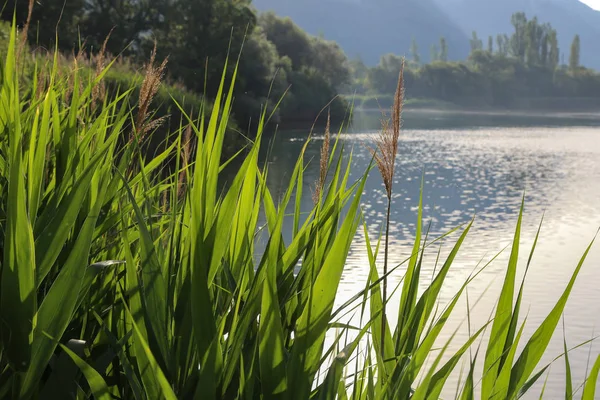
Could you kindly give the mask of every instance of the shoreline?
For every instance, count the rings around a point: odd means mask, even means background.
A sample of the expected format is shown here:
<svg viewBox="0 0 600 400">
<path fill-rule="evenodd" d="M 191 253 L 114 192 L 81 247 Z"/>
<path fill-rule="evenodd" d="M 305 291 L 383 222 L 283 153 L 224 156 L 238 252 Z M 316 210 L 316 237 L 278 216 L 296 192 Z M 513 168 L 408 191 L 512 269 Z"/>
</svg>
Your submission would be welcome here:
<svg viewBox="0 0 600 400">
<path fill-rule="evenodd" d="M 473 108 L 462 108 L 457 106 L 457 108 L 429 107 L 410 107 L 408 104 L 404 109 L 405 112 L 412 114 L 448 114 L 457 115 L 500 116 L 523 117 L 565 118 L 584 119 L 596 120 L 600 120 L 600 109 L 593 111 L 565 111 L 549 110 L 533 109 L 524 111 L 520 110 L 516 110 L 495 108 L 483 108 L 479 109 Z M 354 113 L 381 113 L 381 109 L 371 108 L 356 108 Z"/>
<path fill-rule="evenodd" d="M 495 118 L 499 117 L 516 118 L 533 118 L 546 119 L 554 121 L 563 120 L 575 120 L 591 122 L 597 122 L 600 126 L 600 109 L 580 111 L 564 111 L 548 109 L 527 109 L 523 110 L 487 107 L 477 108 L 472 108 L 456 106 L 455 107 L 415 106 L 408 104 L 404 108 L 405 117 L 420 119 L 418 118 L 443 117 L 484 117 Z M 283 123 L 278 123 L 268 126 L 267 130 L 280 132 L 301 131 L 322 130 L 326 124 L 326 120 L 322 118 L 308 122 L 306 121 L 298 121 Z M 363 115 L 371 117 L 378 114 L 380 115 L 383 110 L 375 108 L 354 108 L 352 116 L 352 122 L 355 122 L 358 116 Z M 333 121 L 331 126 L 333 131 L 337 131 L 340 125 L 340 121 Z"/>
</svg>

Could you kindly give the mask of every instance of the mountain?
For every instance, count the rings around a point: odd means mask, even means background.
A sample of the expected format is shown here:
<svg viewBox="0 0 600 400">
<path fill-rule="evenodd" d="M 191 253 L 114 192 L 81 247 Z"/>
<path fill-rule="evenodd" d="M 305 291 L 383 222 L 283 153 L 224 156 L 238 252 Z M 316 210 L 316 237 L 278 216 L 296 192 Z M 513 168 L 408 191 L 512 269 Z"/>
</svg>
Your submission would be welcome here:
<svg viewBox="0 0 600 400">
<path fill-rule="evenodd" d="M 447 15 L 433 0 L 254 0 L 253 4 L 260 11 L 274 10 L 278 15 L 291 17 L 301 28 L 314 35 L 322 35 L 327 39 L 337 41 L 350 57 L 360 56 L 367 65 L 375 65 L 383 54 L 391 53 L 408 55 L 412 39 L 417 40 L 422 61 L 428 60 L 431 45 L 439 45 L 440 37 L 445 37 L 448 45 L 448 54 L 450 59 L 464 59 L 469 53 L 469 40 L 467 34 L 456 24 Z"/>
<path fill-rule="evenodd" d="M 499 33 L 511 33 L 513 29 L 510 22 L 512 13 L 524 11 L 529 19 L 536 16 L 541 23 L 549 22 L 558 32 L 560 49 L 565 61 L 568 61 L 571 42 L 577 33 L 581 38 L 581 62 L 584 66 L 600 69 L 600 54 L 598 42 L 600 38 L 600 12 L 593 9 L 577 0 L 435 0 L 437 4 L 465 33 L 470 35 L 472 31 L 476 31 L 480 37 L 485 38 L 489 35 L 495 35 Z"/>
</svg>

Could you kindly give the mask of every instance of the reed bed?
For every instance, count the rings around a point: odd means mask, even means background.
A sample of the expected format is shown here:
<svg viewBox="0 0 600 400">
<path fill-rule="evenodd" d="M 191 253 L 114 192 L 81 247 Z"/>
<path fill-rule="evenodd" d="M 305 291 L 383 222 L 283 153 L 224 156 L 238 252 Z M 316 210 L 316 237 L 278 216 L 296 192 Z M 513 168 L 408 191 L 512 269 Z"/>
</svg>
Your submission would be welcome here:
<svg viewBox="0 0 600 400">
<path fill-rule="evenodd" d="M 350 181 L 351 153 L 341 158 L 344 148 L 339 140 L 326 141 L 322 148 L 321 173 L 314 192 L 314 207 L 306 216 L 299 213 L 306 159 L 300 154 L 284 196 L 276 202 L 265 182 L 269 169 L 258 160 L 267 114 L 262 114 L 255 138 L 242 153 L 224 161 L 223 148 L 232 105 L 235 76 L 223 76 L 211 110 L 201 105 L 194 118 L 179 107 L 183 117 L 164 149 L 151 157 L 144 153 L 144 143 L 162 121 L 152 119 L 152 100 L 166 65 L 151 57 L 137 107 L 131 107 L 132 88 L 108 95 L 101 82 L 113 63 L 102 58 L 96 71 L 72 67 L 67 77 L 59 72 L 57 58 L 37 64 L 31 80 L 19 74 L 21 57 L 17 32 L 13 26 L 0 74 L 0 398 L 31 399 L 230 399 L 281 398 L 308 399 L 439 399 L 450 375 L 469 354 L 473 354 L 456 398 L 511 399 L 520 397 L 545 375 L 548 366 L 538 365 L 557 326 L 588 251 L 579 260 L 570 282 L 547 318 L 525 343 L 522 337 L 524 323 L 521 317 L 523 282 L 516 282 L 522 212 L 518 220 L 510 258 L 495 315 L 452 354 L 447 354 L 448 343 L 440 343 L 440 334 L 474 275 L 445 306 L 439 303 L 440 292 L 472 224 L 447 233 L 462 232 L 425 291 L 419 292 L 425 248 L 434 241 L 423 235 L 421 199 L 413 252 L 401 266 L 389 266 L 387 237 L 369 239 L 361 211 L 361 196 L 370 168 L 356 181 Z M 364 290 L 339 308 L 334 303 L 351 244 L 359 228 L 366 232 L 370 274 Z M 373 165 L 381 169 L 389 200 L 401 125 L 403 87 L 400 79 L 391 121 L 386 123 L 373 151 Z M 407 269 L 399 290 L 401 296 L 396 327 L 390 326 L 387 277 L 400 268 Z M 582 388 L 582 399 L 593 399 L 600 365 L 599 357 Z M 363 317 L 359 327 L 342 322 L 341 317 L 354 309 L 357 300 Z M 223 189 L 221 173 L 234 159 L 240 167 Z M 267 232 L 267 248 L 257 257 L 257 232 Z M 292 239 L 284 240 L 283 229 L 288 218 L 293 221 Z M 491 339 L 486 349 L 476 347 L 486 331 Z M 483 377 L 474 374 L 478 363 L 484 363 Z M 575 396 L 569 383 L 566 398 Z M 386 265 L 380 277 L 378 264 Z M 366 344 L 366 354 L 356 350 Z"/>
</svg>

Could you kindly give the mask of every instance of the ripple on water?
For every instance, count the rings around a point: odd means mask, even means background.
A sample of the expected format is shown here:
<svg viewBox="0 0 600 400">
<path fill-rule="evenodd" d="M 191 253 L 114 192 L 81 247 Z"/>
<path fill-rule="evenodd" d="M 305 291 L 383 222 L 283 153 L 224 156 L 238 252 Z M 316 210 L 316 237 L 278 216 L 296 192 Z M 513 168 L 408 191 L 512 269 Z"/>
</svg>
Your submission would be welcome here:
<svg viewBox="0 0 600 400">
<path fill-rule="evenodd" d="M 390 266 L 402 263 L 410 254 L 415 232 L 419 189 L 424 178 L 424 215 L 431 238 L 436 237 L 455 227 L 468 223 L 475 214 L 475 224 L 448 276 L 441 298 L 441 303 L 447 303 L 478 265 L 484 265 L 511 242 L 523 192 L 526 205 L 522 236 L 522 258 L 527 256 L 541 218 L 545 214 L 543 230 L 526 286 L 525 301 L 530 326 L 541 322 L 564 288 L 581 255 L 600 223 L 600 130 L 592 127 L 489 128 L 448 130 L 405 130 L 400 146 L 392 207 Z M 600 321 L 600 255 L 596 247 L 591 253 L 566 310 L 569 343 L 575 345 L 589 339 Z M 473 299 L 487 293 L 471 315 L 473 323 L 485 324 L 501 285 L 489 285 L 502 279 L 508 256 L 506 251 L 469 286 L 469 294 Z M 340 288 L 339 304 L 363 289 L 369 273 L 364 234 L 360 230 L 353 245 Z M 385 220 L 385 190 L 375 170 L 367 181 L 363 195 L 363 208 L 371 241 L 377 237 Z M 278 197 L 292 168 L 306 136 L 300 136 L 276 142 L 272 152 L 278 157 L 270 171 L 269 185 Z M 366 144 L 372 141 L 372 132 L 341 135 L 342 141 L 354 150 L 351 179 L 358 179 L 372 160 Z M 441 249 L 435 245 L 426 252 L 422 276 L 431 277 L 436 269 L 435 262 L 439 250 L 444 257 L 456 238 L 455 234 L 443 242 Z M 575 377 L 581 384 L 587 365 L 587 348 L 571 355 Z M 312 162 L 307 166 L 304 192 L 310 194 L 309 185 L 318 178 L 318 163 Z M 307 149 L 307 159 L 319 159 L 319 136 Z M 557 367 L 557 379 L 548 381 L 548 392 L 562 390 L 561 371 Z M 553 341 L 549 354 L 550 360 L 562 352 L 562 338 Z M 398 285 L 405 270 L 401 266 L 390 278 L 391 285 Z M 303 210 L 309 210 L 312 203 L 308 195 L 303 204 Z M 457 344 L 465 340 L 467 334 L 463 332 L 456 337 Z M 456 327 L 463 320 L 463 316 L 456 317 Z"/>
</svg>

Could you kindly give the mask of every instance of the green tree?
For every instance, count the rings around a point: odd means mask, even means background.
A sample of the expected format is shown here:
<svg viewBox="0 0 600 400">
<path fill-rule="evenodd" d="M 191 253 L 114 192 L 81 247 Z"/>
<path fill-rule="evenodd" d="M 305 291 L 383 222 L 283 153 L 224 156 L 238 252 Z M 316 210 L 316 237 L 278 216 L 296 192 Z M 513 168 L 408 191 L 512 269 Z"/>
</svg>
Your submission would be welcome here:
<svg viewBox="0 0 600 400">
<path fill-rule="evenodd" d="M 188 88 L 200 92 L 204 92 L 205 78 L 209 94 L 216 92 L 225 60 L 229 49 L 229 54 L 236 55 L 240 53 L 245 37 L 253 32 L 256 22 L 256 16 L 249 0 L 232 1 L 218 0 L 172 0 L 169 7 L 162 8 L 160 18 L 162 22 L 153 29 L 143 42 L 143 47 L 147 53 L 157 40 L 160 58 L 169 57 L 169 74 L 183 81 Z M 236 88 L 241 92 L 245 89 L 241 85 Z M 232 70 L 234 63 L 229 63 Z"/>
<path fill-rule="evenodd" d="M 421 60 L 419 52 L 418 45 L 415 38 L 413 37 L 411 41 L 410 51 L 411 57 L 413 61 L 416 65 L 420 65 L 421 61 Z"/>
<path fill-rule="evenodd" d="M 394 54 L 386 54 L 380 58 L 379 64 L 369 69 L 367 79 L 367 85 L 370 91 L 377 93 L 386 93 L 390 91 L 394 84 L 394 79 L 397 79 L 398 73 L 400 70 L 402 61 L 401 57 Z"/>
<path fill-rule="evenodd" d="M 471 52 L 474 52 L 479 50 L 483 50 L 483 44 L 482 40 L 478 38 L 477 32 L 473 31 L 472 33 L 472 37 L 470 41 Z"/>
<path fill-rule="evenodd" d="M 549 35 L 545 34 L 542 39 L 541 48 L 541 60 L 540 60 L 542 65 L 547 66 L 549 65 L 548 59 L 549 51 Z"/>
<path fill-rule="evenodd" d="M 287 74 L 290 72 L 284 68 L 281 68 L 280 57 L 274 44 L 268 40 L 266 35 L 261 27 L 257 26 L 246 40 L 239 65 L 239 76 L 238 83 L 244 87 L 244 95 L 258 99 L 265 98 L 269 95 L 269 91 L 272 90 L 272 95 L 276 97 L 282 94 L 285 90 L 287 86 Z M 273 81 L 273 87 L 269 84 Z"/>
<path fill-rule="evenodd" d="M 545 30 L 538 22 L 537 17 L 535 17 L 528 21 L 526 25 L 526 35 L 525 39 L 526 49 L 526 61 L 529 66 L 539 65 L 541 56 L 540 53 L 543 38 L 545 34 Z"/>
<path fill-rule="evenodd" d="M 447 62 L 448 60 L 448 48 L 446 40 L 443 36 L 440 39 L 440 47 L 439 60 L 443 62 Z"/>
<path fill-rule="evenodd" d="M 332 88 L 337 89 L 350 82 L 350 66 L 346 55 L 338 44 L 332 41 L 328 41 L 318 37 L 311 38 L 311 56 L 307 63 L 306 67 L 316 70 L 328 83 Z"/>
<path fill-rule="evenodd" d="M 524 62 L 526 53 L 527 45 L 526 39 L 527 27 L 527 18 L 524 12 L 520 12 L 512 15 L 511 22 L 514 28 L 514 32 L 510 40 L 510 51 L 511 55 L 515 57 L 522 62 Z"/>
<path fill-rule="evenodd" d="M 573 40 L 572 44 L 571 45 L 569 61 L 569 68 L 573 71 L 577 70 L 579 68 L 580 64 L 580 45 L 581 47 L 580 39 L 579 35 L 576 35 Z"/>
<path fill-rule="evenodd" d="M 558 43 L 557 34 L 556 30 L 551 30 L 548 36 L 549 49 L 548 60 L 548 65 L 553 71 L 558 67 L 559 63 L 560 52 L 558 47 Z"/>
<path fill-rule="evenodd" d="M 268 39 L 274 44 L 280 56 L 288 56 L 292 62 L 292 68 L 299 72 L 311 70 L 317 71 L 328 83 L 333 88 L 338 88 L 350 81 L 350 68 L 346 55 L 337 43 L 318 37 L 312 37 L 296 25 L 291 19 L 279 17 L 272 13 L 268 13 L 260 16 L 259 21 L 260 25 L 264 30 Z"/>
<path fill-rule="evenodd" d="M 169 0 L 127 0 L 123 1 L 105 0 L 86 0 L 83 10 L 83 17 L 79 22 L 78 28 L 88 47 L 93 50 L 97 50 L 103 43 L 106 37 L 110 34 L 110 38 L 107 44 L 107 50 L 113 54 L 117 54 L 125 51 L 125 54 L 134 55 L 139 51 L 143 34 L 160 28 L 162 15 L 166 14 L 169 4 Z"/>
<path fill-rule="evenodd" d="M 314 119 L 322 108 L 335 98 L 338 90 L 346 86 L 351 80 L 350 65 L 345 54 L 337 43 L 326 40 L 320 37 L 311 36 L 301 29 L 289 18 L 281 18 L 272 13 L 267 13 L 259 16 L 259 24 L 265 32 L 267 39 L 273 43 L 280 57 L 290 60 L 290 71 L 288 78 L 291 89 L 282 107 L 282 112 L 287 121 L 300 116 L 307 119 Z M 332 113 L 334 117 L 345 112 L 345 105 L 342 100 L 338 99 L 331 104 Z"/>
<path fill-rule="evenodd" d="M 269 40 L 273 42 L 277 50 L 280 55 L 289 57 L 294 68 L 298 69 L 309 64 L 312 53 L 312 47 L 311 40 L 308 34 L 299 27 L 288 17 L 283 18 L 278 16 L 272 12 L 267 12 L 259 16 L 259 24 L 264 30 Z"/>
<path fill-rule="evenodd" d="M 353 89 L 357 90 L 359 93 L 363 93 L 366 89 L 366 82 L 369 70 L 369 69 L 364 62 L 360 57 L 356 57 L 356 58 L 349 61 L 349 66 L 353 80 Z"/>
<path fill-rule="evenodd" d="M 510 39 L 509 39 L 508 35 L 504 34 L 498 34 L 496 38 L 497 48 L 497 52 L 502 56 L 508 56 L 509 52 Z"/>
<path fill-rule="evenodd" d="M 539 103 L 551 108 L 554 101 L 556 107 L 565 107 L 560 100 L 572 97 L 598 97 L 600 93 L 600 73 L 581 67 L 579 61 L 581 44 L 579 37 L 574 38 L 571 54 L 571 68 L 557 68 L 562 54 L 558 48 L 557 31 L 549 24 L 540 23 L 536 17 L 526 22 L 523 14 L 517 14 L 513 19 L 517 27 L 513 35 L 496 35 L 495 53 L 482 49 L 479 38 L 474 33 L 472 41 L 474 50 L 469 56 L 467 62 L 459 62 L 433 63 L 425 65 L 407 75 L 407 90 L 415 97 L 439 99 L 470 107 L 482 105 L 509 107 L 520 105 L 519 98 L 545 99 Z M 369 78 L 366 86 L 368 92 L 391 95 L 395 87 L 394 81 L 398 73 L 400 58 L 392 55 L 382 58 L 380 65 L 369 70 Z M 439 60 L 441 56 L 438 48 L 443 42 L 432 46 L 432 60 Z M 521 42 L 526 46 L 522 59 L 518 55 L 519 47 L 514 45 Z M 517 33 L 522 31 L 524 35 L 520 40 Z"/>
<path fill-rule="evenodd" d="M 71 0 L 65 1 L 50 0 L 46 1 L 34 1 L 30 26 L 28 33 L 29 42 L 36 46 L 40 46 L 50 49 L 54 48 L 57 34 L 59 39 L 58 47 L 60 50 L 69 51 L 79 46 L 79 36 L 78 27 L 85 16 L 84 10 L 85 0 Z M 3 20 L 11 22 L 13 18 L 13 12 L 15 12 L 17 25 L 22 27 L 27 19 L 29 1 L 21 0 L 5 0 L 0 4 L 1 17 Z"/>
</svg>

